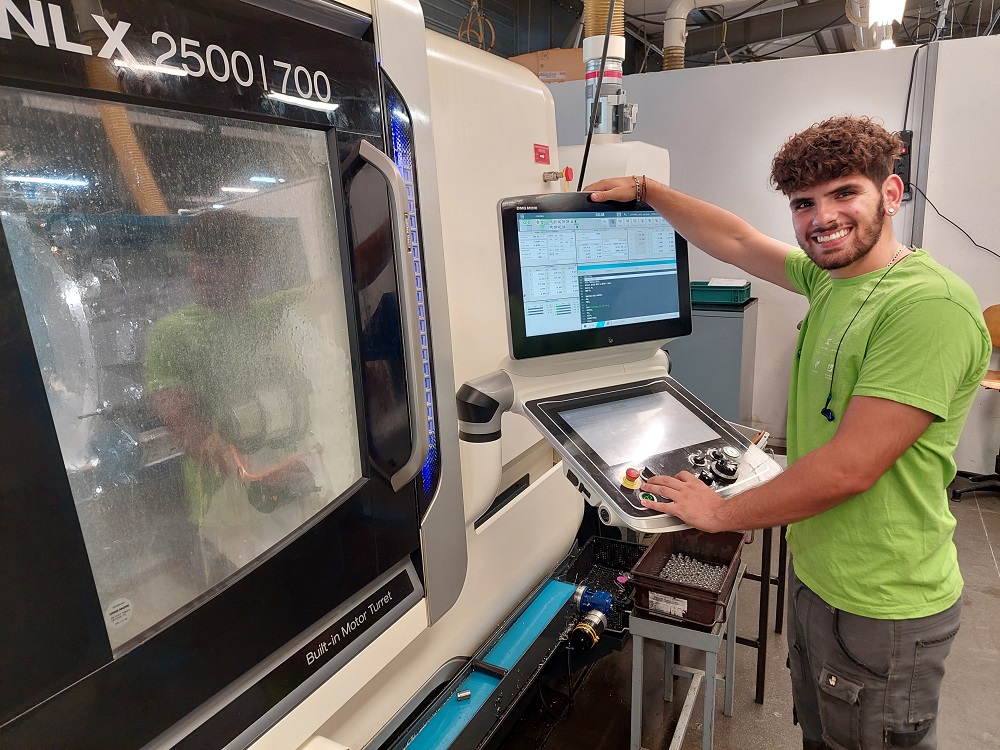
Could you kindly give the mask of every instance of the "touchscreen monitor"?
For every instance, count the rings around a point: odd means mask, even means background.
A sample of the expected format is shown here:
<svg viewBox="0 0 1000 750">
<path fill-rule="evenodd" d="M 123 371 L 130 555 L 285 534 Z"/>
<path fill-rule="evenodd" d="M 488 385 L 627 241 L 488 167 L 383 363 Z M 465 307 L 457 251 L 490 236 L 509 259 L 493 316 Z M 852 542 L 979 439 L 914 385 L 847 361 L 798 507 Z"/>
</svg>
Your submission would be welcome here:
<svg viewBox="0 0 1000 750">
<path fill-rule="evenodd" d="M 614 400 L 561 411 L 560 416 L 607 465 L 614 466 L 650 456 L 669 453 L 676 450 L 720 438 L 719 433 L 667 392 L 660 391 L 634 397 L 628 403 L 628 408 L 622 408 L 622 402 Z"/>
<path fill-rule="evenodd" d="M 658 341 L 691 333 L 690 291 L 686 241 L 656 211 L 642 203 L 592 203 L 587 193 L 567 193 L 506 198 L 498 206 L 505 261 L 505 285 L 512 358 L 520 359 L 594 349 L 644 341 Z"/>
</svg>

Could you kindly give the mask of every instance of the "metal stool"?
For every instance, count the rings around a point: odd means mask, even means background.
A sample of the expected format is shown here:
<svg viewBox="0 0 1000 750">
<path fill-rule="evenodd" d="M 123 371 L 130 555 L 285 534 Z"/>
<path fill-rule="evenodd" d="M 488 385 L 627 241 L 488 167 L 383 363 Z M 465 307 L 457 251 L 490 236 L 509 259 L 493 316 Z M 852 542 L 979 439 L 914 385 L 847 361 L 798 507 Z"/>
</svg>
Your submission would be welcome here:
<svg viewBox="0 0 1000 750">
<path fill-rule="evenodd" d="M 725 608 L 725 619 L 709 631 L 695 629 L 684 623 L 642 617 L 640 613 L 633 611 L 628 625 L 632 636 L 633 657 L 630 750 L 641 750 L 644 642 L 650 638 L 664 644 L 664 701 L 672 701 L 674 676 L 688 677 L 692 680 L 669 750 L 676 750 L 682 744 L 697 693 L 702 681 L 707 680 L 704 698 L 704 718 L 702 750 L 712 750 L 714 739 L 715 694 L 717 685 L 721 683 L 725 689 L 724 715 L 732 717 L 735 674 L 736 625 L 739 587 L 747 566 L 741 563 Z M 674 645 L 690 647 L 705 653 L 705 669 L 701 670 L 674 664 Z M 724 639 L 726 643 L 726 667 L 724 677 L 716 673 L 717 656 Z"/>
</svg>

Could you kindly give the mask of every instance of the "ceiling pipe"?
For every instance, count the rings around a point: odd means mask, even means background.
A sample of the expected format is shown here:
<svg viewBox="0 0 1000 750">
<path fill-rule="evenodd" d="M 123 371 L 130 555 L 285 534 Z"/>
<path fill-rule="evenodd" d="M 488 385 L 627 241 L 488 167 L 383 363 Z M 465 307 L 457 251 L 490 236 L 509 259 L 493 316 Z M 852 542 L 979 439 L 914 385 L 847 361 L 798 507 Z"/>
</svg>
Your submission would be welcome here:
<svg viewBox="0 0 1000 750">
<path fill-rule="evenodd" d="M 663 55 L 662 70 L 676 70 L 684 68 L 685 49 L 687 38 L 687 19 L 689 14 L 696 9 L 701 7 L 722 5 L 731 0 L 672 0 L 667 8 L 663 26 L 664 32 Z"/>
</svg>

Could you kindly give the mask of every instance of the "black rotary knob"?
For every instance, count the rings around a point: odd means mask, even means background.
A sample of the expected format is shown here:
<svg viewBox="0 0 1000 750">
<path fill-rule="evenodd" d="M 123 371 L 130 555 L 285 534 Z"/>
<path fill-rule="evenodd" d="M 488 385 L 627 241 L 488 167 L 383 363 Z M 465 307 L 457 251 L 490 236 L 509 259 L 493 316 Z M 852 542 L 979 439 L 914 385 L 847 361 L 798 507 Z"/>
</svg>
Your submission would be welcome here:
<svg viewBox="0 0 1000 750">
<path fill-rule="evenodd" d="M 715 481 L 715 476 L 711 470 L 705 469 L 698 473 L 698 477 L 701 481 L 707 485 L 711 485 Z"/>
<path fill-rule="evenodd" d="M 729 460 L 720 460 L 713 463 L 711 467 L 712 473 L 716 475 L 721 481 L 732 482 L 737 478 L 738 468 L 737 462 Z"/>
<path fill-rule="evenodd" d="M 708 465 L 709 458 L 703 451 L 698 451 L 689 455 L 688 459 L 692 466 L 699 467 L 704 467 Z"/>
</svg>

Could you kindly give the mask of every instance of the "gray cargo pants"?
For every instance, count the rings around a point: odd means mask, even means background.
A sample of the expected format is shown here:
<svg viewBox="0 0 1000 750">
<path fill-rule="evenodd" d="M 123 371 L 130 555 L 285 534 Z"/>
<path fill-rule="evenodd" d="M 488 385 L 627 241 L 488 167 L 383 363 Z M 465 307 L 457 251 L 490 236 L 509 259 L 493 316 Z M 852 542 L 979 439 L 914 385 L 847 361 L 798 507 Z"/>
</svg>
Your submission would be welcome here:
<svg viewBox="0 0 1000 750">
<path fill-rule="evenodd" d="M 850 614 L 827 604 L 797 579 L 790 565 L 787 634 L 795 714 L 803 732 L 804 746 L 837 750 L 871 750 L 887 748 L 910 748 L 914 750 L 936 749 L 936 720 L 945 660 L 960 626 L 961 600 L 940 614 L 911 620 L 878 620 Z"/>
</svg>

